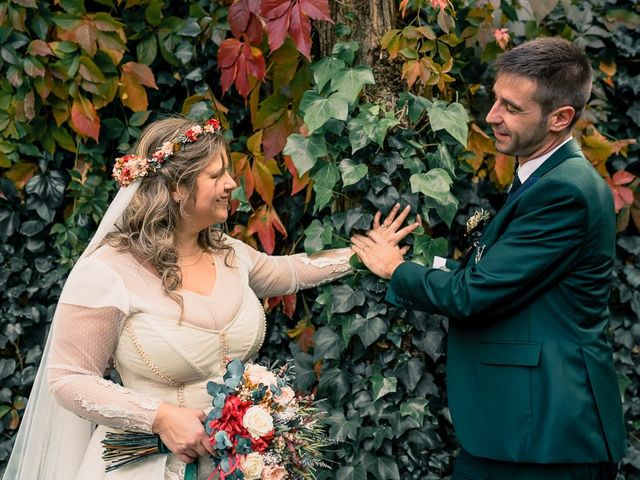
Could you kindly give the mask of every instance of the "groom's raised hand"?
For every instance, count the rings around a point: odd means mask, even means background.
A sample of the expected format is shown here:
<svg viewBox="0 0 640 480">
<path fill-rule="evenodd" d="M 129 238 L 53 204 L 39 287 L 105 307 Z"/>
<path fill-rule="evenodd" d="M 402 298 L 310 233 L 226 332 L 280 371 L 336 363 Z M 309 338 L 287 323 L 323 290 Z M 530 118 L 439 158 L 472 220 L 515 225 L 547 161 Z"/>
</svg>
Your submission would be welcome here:
<svg viewBox="0 0 640 480">
<path fill-rule="evenodd" d="M 381 214 L 378 210 L 374 218 L 373 228 L 364 235 L 358 234 L 351 237 L 353 250 L 372 273 L 382 278 L 389 279 L 395 270 L 404 260 L 403 256 L 408 252 L 409 246 L 399 247 L 399 242 L 421 225 L 420 217 L 416 216 L 416 222 L 401 228 L 411 210 L 408 205 L 398 216 L 399 204 L 396 204 L 389 215 L 382 224 L 380 224 Z"/>
</svg>

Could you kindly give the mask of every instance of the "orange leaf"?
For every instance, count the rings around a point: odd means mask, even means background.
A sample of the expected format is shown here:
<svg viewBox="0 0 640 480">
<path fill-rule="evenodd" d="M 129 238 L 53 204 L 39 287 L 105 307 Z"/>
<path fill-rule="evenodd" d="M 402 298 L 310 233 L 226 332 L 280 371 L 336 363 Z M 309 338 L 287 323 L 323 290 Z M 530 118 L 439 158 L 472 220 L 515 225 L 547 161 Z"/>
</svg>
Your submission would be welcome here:
<svg viewBox="0 0 640 480">
<path fill-rule="evenodd" d="M 242 184 L 247 198 L 248 200 L 253 195 L 255 183 L 249 162 L 248 156 L 238 152 L 231 152 L 231 159 L 233 167 L 234 175 L 238 185 Z"/>
<path fill-rule="evenodd" d="M 155 82 L 154 76 L 151 70 L 147 65 L 140 63 L 132 62 L 128 62 L 122 66 L 122 72 L 133 78 L 140 84 L 157 90 L 158 88 Z"/>
<path fill-rule="evenodd" d="M 127 73 L 123 69 L 120 80 L 120 85 L 119 90 L 122 103 L 133 111 L 136 112 L 146 111 L 148 106 L 147 94 L 145 88 L 137 81 L 136 77 Z"/>
<path fill-rule="evenodd" d="M 8 178 L 12 180 L 17 189 L 22 189 L 27 182 L 32 178 L 34 174 L 37 170 L 37 165 L 32 163 L 23 162 L 15 164 L 10 170 L 5 171 L 4 175 Z"/>
<path fill-rule="evenodd" d="M 297 193 L 303 189 L 309 184 L 310 180 L 309 172 L 305 173 L 302 177 L 299 177 L 299 174 L 290 156 L 284 155 L 284 161 L 287 168 L 292 175 L 293 181 L 291 196 L 295 195 Z"/>
<path fill-rule="evenodd" d="M 275 183 L 273 175 L 268 170 L 262 161 L 254 160 L 252 171 L 255 181 L 255 189 L 261 197 L 268 205 L 272 205 L 275 188 Z"/>
<path fill-rule="evenodd" d="M 44 40 L 36 39 L 31 42 L 26 52 L 31 55 L 44 56 L 53 55 L 53 52 L 49 46 Z"/>
<path fill-rule="evenodd" d="M 478 171 L 487 155 L 496 153 L 492 139 L 473 121 L 470 126 L 467 148 L 467 150 L 473 154 L 473 156 L 468 156 L 465 160 L 474 168 L 474 172 Z"/>
<path fill-rule="evenodd" d="M 494 170 L 498 181 L 501 186 L 505 186 L 509 185 L 512 181 L 514 177 L 514 173 L 515 161 L 514 157 L 508 156 L 498 153 L 496 156 Z"/>
<path fill-rule="evenodd" d="M 100 120 L 93 104 L 89 100 L 79 95 L 73 102 L 71 110 L 71 126 L 78 134 L 92 138 L 97 142 L 98 142 L 100 127 Z"/>
</svg>

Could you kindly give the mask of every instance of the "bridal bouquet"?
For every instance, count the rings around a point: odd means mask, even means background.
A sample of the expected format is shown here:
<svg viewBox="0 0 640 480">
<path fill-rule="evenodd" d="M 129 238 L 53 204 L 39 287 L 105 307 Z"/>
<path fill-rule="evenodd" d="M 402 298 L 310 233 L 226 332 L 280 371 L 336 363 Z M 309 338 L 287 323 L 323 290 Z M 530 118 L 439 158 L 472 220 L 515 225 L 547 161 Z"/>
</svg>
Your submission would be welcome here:
<svg viewBox="0 0 640 480">
<path fill-rule="evenodd" d="M 321 449 L 329 445 L 322 421 L 323 413 L 314 405 L 313 396 L 296 396 L 291 386 L 286 366 L 273 371 L 256 364 L 244 364 L 236 359 L 228 364 L 222 383 L 209 382 L 206 389 L 212 398 L 212 408 L 205 422 L 205 428 L 215 452 L 213 459 L 215 468 L 209 478 L 219 477 L 226 480 L 254 480 L 313 479 L 315 468 L 328 466 L 323 462 Z M 128 433 L 118 434 L 108 434 L 103 443 L 105 447 L 103 457 L 107 462 L 107 471 L 139 460 L 151 454 L 168 452 L 157 436 L 153 435 Z"/>
</svg>

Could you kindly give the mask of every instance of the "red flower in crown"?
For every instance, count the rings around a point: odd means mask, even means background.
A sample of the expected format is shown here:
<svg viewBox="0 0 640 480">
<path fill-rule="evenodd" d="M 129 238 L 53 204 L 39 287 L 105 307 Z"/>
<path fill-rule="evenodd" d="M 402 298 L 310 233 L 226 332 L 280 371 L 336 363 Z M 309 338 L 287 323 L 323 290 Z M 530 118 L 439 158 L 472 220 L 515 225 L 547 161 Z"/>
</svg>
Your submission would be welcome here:
<svg viewBox="0 0 640 480">
<path fill-rule="evenodd" d="M 134 154 L 130 154 L 117 158 L 113 170 L 112 176 L 119 183 L 121 187 L 125 187 L 138 179 L 146 176 L 150 172 L 154 173 L 160 168 L 168 158 L 182 149 L 185 144 L 196 142 L 202 133 L 212 134 L 220 131 L 220 124 L 217 119 L 212 118 L 201 125 L 196 125 L 190 128 L 171 141 L 165 142 L 151 154 L 150 158 L 145 158 Z"/>
</svg>

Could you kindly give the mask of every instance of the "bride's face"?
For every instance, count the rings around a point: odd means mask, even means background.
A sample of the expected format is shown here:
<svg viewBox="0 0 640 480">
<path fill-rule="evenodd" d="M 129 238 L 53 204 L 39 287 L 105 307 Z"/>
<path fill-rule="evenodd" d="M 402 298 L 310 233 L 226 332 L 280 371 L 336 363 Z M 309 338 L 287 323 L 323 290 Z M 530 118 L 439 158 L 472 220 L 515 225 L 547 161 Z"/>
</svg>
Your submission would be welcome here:
<svg viewBox="0 0 640 480">
<path fill-rule="evenodd" d="M 224 151 L 214 155 L 207 166 L 197 176 L 193 198 L 184 205 L 185 222 L 191 230 L 199 231 L 212 225 L 226 221 L 232 192 L 237 186 L 229 171 L 229 161 Z"/>
</svg>

